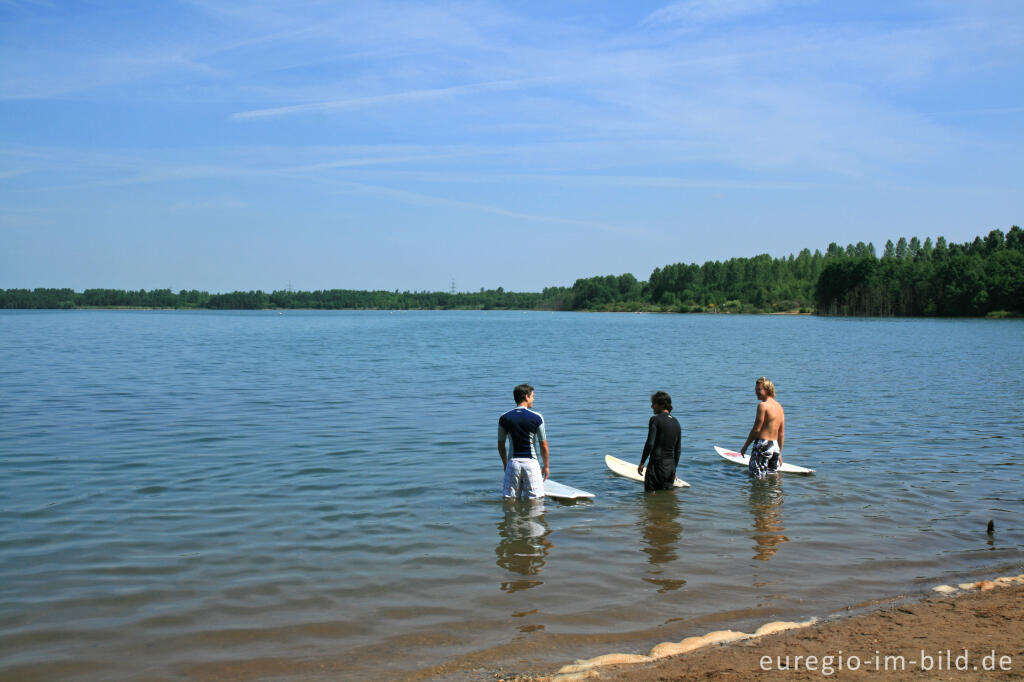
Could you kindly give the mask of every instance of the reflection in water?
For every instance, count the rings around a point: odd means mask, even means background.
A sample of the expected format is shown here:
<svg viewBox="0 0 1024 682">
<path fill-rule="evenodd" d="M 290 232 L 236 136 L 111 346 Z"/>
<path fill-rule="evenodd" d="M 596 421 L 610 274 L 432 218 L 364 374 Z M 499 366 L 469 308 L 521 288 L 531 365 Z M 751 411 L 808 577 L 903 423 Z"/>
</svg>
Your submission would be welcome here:
<svg viewBox="0 0 1024 682">
<path fill-rule="evenodd" d="M 674 491 L 658 491 L 643 495 L 643 505 L 642 532 L 645 545 L 643 552 L 648 555 L 649 575 L 644 580 L 659 587 L 659 592 L 667 592 L 684 586 L 687 580 L 666 578 L 667 565 L 678 558 L 677 552 L 679 541 L 683 532 L 683 525 L 679 522 L 680 508 L 679 501 Z"/>
<path fill-rule="evenodd" d="M 781 473 L 761 479 L 752 479 L 749 498 L 750 507 L 754 517 L 754 532 L 752 536 L 756 544 L 753 559 L 767 561 L 775 554 L 779 545 L 790 540 L 782 533 L 785 529 L 782 523 L 782 506 L 784 498 Z"/>
<path fill-rule="evenodd" d="M 495 550 L 497 557 L 497 565 L 521 576 L 537 576 L 542 571 L 549 551 L 553 545 L 547 538 L 551 531 L 544 517 L 544 500 L 503 500 L 504 516 L 498 526 L 499 542 Z M 544 581 L 534 578 L 522 578 L 503 582 L 501 586 L 502 591 L 513 592 L 541 585 Z"/>
</svg>

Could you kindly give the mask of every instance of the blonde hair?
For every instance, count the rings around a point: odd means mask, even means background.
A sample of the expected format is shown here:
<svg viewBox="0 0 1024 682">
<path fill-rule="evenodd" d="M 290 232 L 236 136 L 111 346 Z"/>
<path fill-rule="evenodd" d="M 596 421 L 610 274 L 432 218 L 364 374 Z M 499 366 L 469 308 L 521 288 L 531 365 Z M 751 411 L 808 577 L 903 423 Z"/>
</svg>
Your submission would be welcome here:
<svg viewBox="0 0 1024 682">
<path fill-rule="evenodd" d="M 765 376 L 760 376 L 756 381 L 756 385 L 761 385 L 764 387 L 766 394 L 770 397 L 775 397 L 775 388 L 774 383 Z"/>
</svg>

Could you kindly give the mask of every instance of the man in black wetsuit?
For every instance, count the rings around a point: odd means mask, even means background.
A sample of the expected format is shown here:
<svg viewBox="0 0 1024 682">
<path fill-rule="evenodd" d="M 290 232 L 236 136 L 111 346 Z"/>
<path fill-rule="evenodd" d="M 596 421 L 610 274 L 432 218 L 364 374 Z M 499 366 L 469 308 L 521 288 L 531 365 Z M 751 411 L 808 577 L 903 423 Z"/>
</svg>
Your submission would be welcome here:
<svg viewBox="0 0 1024 682">
<path fill-rule="evenodd" d="M 645 491 L 672 489 L 676 478 L 675 474 L 681 450 L 681 427 L 675 418 L 671 416 L 672 404 L 670 395 L 662 390 L 651 395 L 651 405 L 654 416 L 650 419 L 648 435 L 637 472 L 644 475 Z M 644 462 L 650 457 L 650 463 L 644 473 Z"/>
</svg>

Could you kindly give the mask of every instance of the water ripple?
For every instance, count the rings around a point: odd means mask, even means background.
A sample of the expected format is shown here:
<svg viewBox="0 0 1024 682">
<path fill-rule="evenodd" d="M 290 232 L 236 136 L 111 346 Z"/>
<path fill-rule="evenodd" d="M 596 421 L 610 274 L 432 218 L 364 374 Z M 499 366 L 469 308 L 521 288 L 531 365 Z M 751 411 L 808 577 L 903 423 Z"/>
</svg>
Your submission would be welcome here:
<svg viewBox="0 0 1024 682">
<path fill-rule="evenodd" d="M 540 632 L 590 636 L 698 619 L 724 623 L 762 613 L 805 616 L 907 589 L 923 579 L 1019 561 L 1024 535 L 1019 456 L 1010 445 L 1024 428 L 1018 380 L 1024 369 L 1024 323 L 959 320 L 859 320 L 761 317 L 475 313 L 359 313 L 1 312 L 0 317 L 0 420 L 0 644 L 0 679 L 136 680 L 225 673 L 225 666 L 282 660 L 279 678 L 302 679 L 305 661 L 347 660 L 349 677 L 373 680 L 373 670 L 402 671 Z M 495 444 L 497 415 L 511 406 L 511 386 L 533 382 L 551 442 L 552 478 L 596 493 L 593 502 L 509 507 L 498 498 L 501 470 Z M 740 444 L 753 417 L 752 378 L 771 374 L 788 413 L 787 458 L 819 470 L 814 477 L 785 476 L 761 486 L 716 457 L 711 446 Z M 653 497 L 604 469 L 604 452 L 636 461 L 646 433 L 648 395 L 659 388 L 672 393 L 684 434 L 681 474 L 693 488 Z M 529 338 L 529 352 L 508 341 Z"/>
</svg>

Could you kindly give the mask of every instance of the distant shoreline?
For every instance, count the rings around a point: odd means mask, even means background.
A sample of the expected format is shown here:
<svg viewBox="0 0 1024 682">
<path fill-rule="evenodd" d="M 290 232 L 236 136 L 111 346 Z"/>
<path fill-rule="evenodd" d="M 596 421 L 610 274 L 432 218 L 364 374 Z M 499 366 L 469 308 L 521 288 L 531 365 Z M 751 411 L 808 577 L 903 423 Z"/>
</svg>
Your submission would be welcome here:
<svg viewBox="0 0 1024 682">
<path fill-rule="evenodd" d="M 767 254 L 721 261 L 708 261 L 701 265 L 679 262 L 655 268 L 647 280 L 640 280 L 630 273 L 579 278 L 570 286 L 548 286 L 539 291 L 508 291 L 501 287 L 469 291 L 435 291 L 331 289 L 236 290 L 217 294 L 199 290 L 87 288 L 80 292 L 68 287 L 0 289 L 0 309 L 51 309 L 376 310 L 528 310 L 551 311 L 772 314 L 813 314 L 823 316 L 926 318 L 993 318 L 1024 317 L 1024 230 L 1014 225 L 1007 234 L 997 229 L 963 244 L 900 238 L 898 245 L 888 241 L 880 258 L 872 244 L 829 245 L 826 251 L 804 249 L 796 256 L 773 258 Z"/>
<path fill-rule="evenodd" d="M 821 314 L 815 311 L 740 311 L 724 310 L 702 311 L 640 310 L 606 310 L 594 309 L 564 310 L 533 308 L 506 308 L 450 307 L 416 308 L 285 308 L 233 308 L 130 306 L 78 306 L 66 307 L 0 308 L 1 310 L 48 311 L 170 311 L 245 312 L 279 312 L 292 311 L 315 312 L 428 312 L 432 311 L 487 312 L 539 312 L 597 313 L 675 315 L 750 315 L 781 316 L 856 317 L 886 319 L 1023 319 L 1024 314 L 1007 311 L 994 311 L 982 316 L 906 316 L 894 315 L 878 316 Z"/>
<path fill-rule="evenodd" d="M 360 311 L 371 312 L 425 312 L 429 311 L 492 312 L 552 312 L 674 315 L 757 315 L 812 316 L 817 313 L 804 311 L 727 311 L 723 310 L 707 311 L 625 310 L 604 310 L 596 309 L 562 310 L 534 308 L 491 308 L 487 309 L 472 307 L 398 308 L 278 308 L 208 308 L 186 307 L 128 306 L 77 306 L 69 308 L 0 308 L 0 310 L 42 310 L 71 312 L 76 311 L 185 311 L 276 312 L 295 311 L 350 312 Z"/>
</svg>

